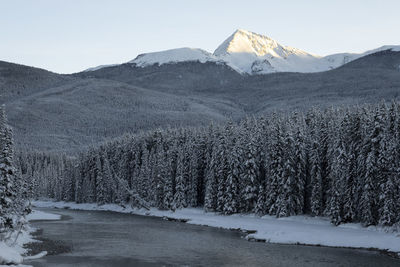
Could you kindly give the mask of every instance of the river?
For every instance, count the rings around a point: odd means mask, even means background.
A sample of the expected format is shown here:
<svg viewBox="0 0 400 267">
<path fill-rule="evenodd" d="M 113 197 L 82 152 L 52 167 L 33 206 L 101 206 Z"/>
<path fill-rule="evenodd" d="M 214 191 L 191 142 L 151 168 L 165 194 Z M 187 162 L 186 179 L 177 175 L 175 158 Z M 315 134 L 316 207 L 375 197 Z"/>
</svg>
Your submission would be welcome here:
<svg viewBox="0 0 400 267">
<path fill-rule="evenodd" d="M 243 239 L 243 234 L 239 232 L 202 226 L 191 225 L 186 223 L 166 221 L 159 218 L 117 213 L 102 211 L 85 211 L 50 209 L 41 210 L 62 215 L 62 220 L 56 221 L 32 221 L 33 226 L 42 230 L 38 237 L 45 239 L 48 247 L 56 251 L 57 246 L 68 248 L 68 252 L 44 257 L 40 259 L 25 262 L 36 267 L 67 266 L 75 267 L 86 266 L 100 267 L 105 266 L 300 266 L 400 266 L 400 260 L 392 258 L 375 251 L 351 249 L 293 245 L 285 245 L 251 242 Z"/>
</svg>

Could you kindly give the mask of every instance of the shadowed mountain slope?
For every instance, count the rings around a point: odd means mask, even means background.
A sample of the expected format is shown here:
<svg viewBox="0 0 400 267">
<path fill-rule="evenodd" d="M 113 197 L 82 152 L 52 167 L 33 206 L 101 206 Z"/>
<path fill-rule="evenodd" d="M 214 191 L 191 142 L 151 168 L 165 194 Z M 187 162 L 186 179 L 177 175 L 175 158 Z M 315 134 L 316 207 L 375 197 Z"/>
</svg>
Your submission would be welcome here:
<svg viewBox="0 0 400 267">
<path fill-rule="evenodd" d="M 222 122 L 230 118 L 238 119 L 248 115 L 257 115 L 277 110 L 305 109 L 316 105 L 321 107 L 365 103 L 372 103 L 383 99 L 390 100 L 399 98 L 400 86 L 400 52 L 384 51 L 360 58 L 334 70 L 317 73 L 278 73 L 263 75 L 240 75 L 225 64 L 210 62 L 182 62 L 173 64 L 153 65 L 143 68 L 130 64 L 126 64 L 103 68 L 95 71 L 78 73 L 73 75 L 61 75 L 38 69 L 0 61 L 0 89 L 2 93 L 1 102 L 6 104 L 10 124 L 14 127 L 16 143 L 21 147 L 36 148 L 44 150 L 64 150 L 73 151 L 87 145 L 103 141 L 111 137 L 119 136 L 127 132 L 136 132 L 161 127 L 185 125 L 194 126 L 207 124 L 211 121 Z"/>
<path fill-rule="evenodd" d="M 93 77 L 111 79 L 159 91 L 177 93 L 185 95 L 198 95 L 224 99 L 228 99 L 234 102 L 251 114 L 260 113 L 274 109 L 294 109 L 307 107 L 311 105 L 326 106 L 341 104 L 373 102 L 379 99 L 391 99 L 396 98 L 400 87 L 400 52 L 394 52 L 387 50 L 363 57 L 334 70 L 316 73 L 278 73 L 262 75 L 240 75 L 227 66 L 210 62 L 206 63 L 186 62 L 173 64 L 155 65 L 144 68 L 137 67 L 131 64 L 127 64 L 101 69 L 97 71 L 74 74 L 79 77 Z"/>
<path fill-rule="evenodd" d="M 1 61 L 0 62 L 0 104 L 38 92 L 45 89 L 68 83 L 74 80 L 73 77 L 57 74 L 41 69 L 17 64 Z"/>
</svg>

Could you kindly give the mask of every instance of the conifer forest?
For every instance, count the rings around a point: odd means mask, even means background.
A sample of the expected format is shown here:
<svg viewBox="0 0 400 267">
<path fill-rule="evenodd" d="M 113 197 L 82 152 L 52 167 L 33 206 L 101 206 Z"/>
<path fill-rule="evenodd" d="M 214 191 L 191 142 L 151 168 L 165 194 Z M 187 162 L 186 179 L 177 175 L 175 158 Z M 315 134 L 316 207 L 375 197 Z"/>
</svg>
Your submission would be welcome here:
<svg viewBox="0 0 400 267">
<path fill-rule="evenodd" d="M 250 213 L 280 217 L 302 214 L 317 216 L 329 216 L 334 225 L 350 222 L 360 222 L 366 226 L 373 225 L 390 226 L 400 222 L 400 103 L 392 102 L 348 108 L 311 109 L 306 112 L 274 113 L 268 116 L 248 118 L 238 122 L 231 121 L 224 124 L 211 124 L 207 127 L 195 128 L 180 128 L 157 130 L 134 135 L 129 135 L 103 143 L 75 156 L 29 151 L 19 151 L 14 158 L 15 168 L 11 167 L 12 159 L 11 130 L 1 120 L 1 172 L 6 174 L 9 180 L 1 184 L 2 196 L 2 224 L 8 225 L 9 218 L 3 214 L 20 214 L 24 208 L 20 205 L 16 207 L 7 206 L 11 198 L 23 199 L 28 193 L 32 198 L 44 197 L 79 203 L 113 203 L 138 207 L 154 207 L 164 210 L 175 210 L 187 207 L 201 207 L 205 210 L 223 214 Z M 18 183 L 30 186 L 16 191 Z"/>
</svg>

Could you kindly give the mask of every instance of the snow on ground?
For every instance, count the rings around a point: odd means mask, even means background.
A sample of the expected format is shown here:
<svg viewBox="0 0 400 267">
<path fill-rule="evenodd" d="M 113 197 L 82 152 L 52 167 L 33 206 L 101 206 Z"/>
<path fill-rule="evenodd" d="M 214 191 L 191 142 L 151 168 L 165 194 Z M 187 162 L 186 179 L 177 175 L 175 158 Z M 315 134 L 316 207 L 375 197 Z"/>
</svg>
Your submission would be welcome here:
<svg viewBox="0 0 400 267">
<path fill-rule="evenodd" d="M 48 254 L 47 251 L 43 251 L 35 255 L 29 256 L 24 257 L 24 260 L 30 260 L 39 259 L 47 255 Z"/>
<path fill-rule="evenodd" d="M 16 233 L 6 242 L 0 241 L 0 267 L 2 263 L 3 264 L 11 265 L 12 264 L 21 264 L 23 261 L 23 257 L 22 255 L 28 252 L 23 246 L 25 244 L 30 242 L 34 242 L 30 234 L 34 230 L 28 226 L 24 229 L 22 229 L 20 233 Z"/>
<path fill-rule="evenodd" d="M 12 234 L 14 235 L 5 242 L 0 241 L 0 266 L 14 266 L 23 267 L 28 265 L 21 265 L 23 260 L 32 259 L 33 257 L 37 258 L 45 256 L 48 252 L 42 252 L 34 256 L 26 257 L 21 256 L 29 252 L 23 246 L 28 243 L 37 241 L 32 238 L 31 234 L 35 229 L 31 228 L 27 223 L 22 230 Z M 35 210 L 25 218 L 29 221 L 36 220 L 57 220 L 61 218 L 61 215 L 52 214 L 40 211 Z M 7 265 L 1 265 L 5 263 Z"/>
<path fill-rule="evenodd" d="M 8 246 L 3 242 L 0 242 L 0 263 L 4 264 L 8 264 L 13 263 L 18 264 L 22 263 L 23 259 L 23 257 L 14 249 Z"/>
<path fill-rule="evenodd" d="M 111 211 L 141 215 L 145 215 L 184 220 L 188 220 L 188 223 L 198 225 L 204 225 L 229 229 L 239 229 L 250 232 L 256 231 L 246 237 L 249 239 L 257 239 L 264 240 L 271 243 L 296 244 L 320 245 L 338 247 L 363 248 L 374 248 L 387 251 L 400 253 L 400 234 L 395 232 L 388 232 L 381 228 L 372 226 L 367 228 L 355 223 L 341 225 L 337 227 L 331 224 L 328 218 L 321 217 L 301 216 L 294 216 L 283 218 L 277 218 L 272 216 L 240 215 L 238 214 L 226 216 L 210 212 L 204 212 L 202 209 L 190 208 L 179 210 L 175 212 L 169 211 L 161 211 L 154 208 L 150 210 L 127 208 L 112 204 L 108 204 L 100 206 L 91 203 L 79 204 L 68 202 L 34 201 L 33 205 L 37 207 L 60 208 L 67 208 L 81 210 L 96 210 Z"/>
<path fill-rule="evenodd" d="M 56 214 L 47 213 L 42 211 L 37 210 L 33 210 L 26 218 L 28 221 L 39 220 L 58 220 L 62 217 L 60 215 Z"/>
</svg>

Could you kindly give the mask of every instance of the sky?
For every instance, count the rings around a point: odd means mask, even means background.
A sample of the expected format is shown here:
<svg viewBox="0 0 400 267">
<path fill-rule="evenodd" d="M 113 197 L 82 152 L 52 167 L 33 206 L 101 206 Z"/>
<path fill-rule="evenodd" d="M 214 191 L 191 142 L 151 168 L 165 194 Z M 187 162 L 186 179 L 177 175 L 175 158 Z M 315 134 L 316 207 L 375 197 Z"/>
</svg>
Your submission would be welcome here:
<svg viewBox="0 0 400 267">
<path fill-rule="evenodd" d="M 97 65 L 127 62 L 135 58 L 138 54 L 182 47 L 200 48 L 212 52 L 237 29 L 244 29 L 268 36 L 282 44 L 298 48 L 321 56 L 341 52 L 361 52 L 384 45 L 400 45 L 400 0 L 335 0 L 269 1 L 203 0 L 199 1 L 187 0 L 39 0 L 0 0 L 0 60 L 38 67 L 60 73 L 74 73 Z"/>
</svg>

